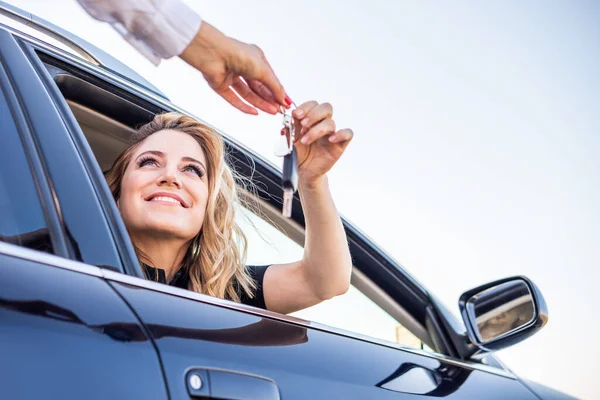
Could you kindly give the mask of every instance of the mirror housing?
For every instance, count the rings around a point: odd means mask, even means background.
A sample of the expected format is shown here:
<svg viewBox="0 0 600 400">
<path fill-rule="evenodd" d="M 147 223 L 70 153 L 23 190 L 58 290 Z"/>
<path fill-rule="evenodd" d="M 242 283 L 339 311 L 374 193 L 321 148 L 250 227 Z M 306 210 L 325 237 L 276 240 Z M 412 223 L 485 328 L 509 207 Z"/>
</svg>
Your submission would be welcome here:
<svg viewBox="0 0 600 400">
<path fill-rule="evenodd" d="M 470 290 L 462 294 L 459 300 L 459 307 L 461 315 L 467 329 L 467 333 L 471 342 L 482 350 L 491 351 L 502 349 L 518 343 L 536 333 L 548 322 L 548 312 L 546 303 L 541 293 L 534 283 L 524 276 L 516 276 L 491 282 Z"/>
</svg>

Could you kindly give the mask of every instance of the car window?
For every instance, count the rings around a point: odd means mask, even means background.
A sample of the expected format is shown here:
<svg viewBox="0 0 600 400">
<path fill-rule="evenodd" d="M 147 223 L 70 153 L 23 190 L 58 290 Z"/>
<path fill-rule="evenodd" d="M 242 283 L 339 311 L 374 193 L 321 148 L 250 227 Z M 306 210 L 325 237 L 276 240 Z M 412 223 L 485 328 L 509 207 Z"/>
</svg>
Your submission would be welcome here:
<svg viewBox="0 0 600 400">
<path fill-rule="evenodd" d="M 346 294 L 293 314 L 295 316 L 345 330 L 412 347 L 422 347 L 421 341 L 374 302 L 353 286 Z M 134 123 L 124 115 L 131 113 L 132 117 L 139 114 L 130 103 L 119 103 L 120 107 L 109 107 L 110 109 L 95 109 L 100 106 L 92 102 L 81 107 L 77 102 L 71 101 L 69 105 L 87 140 L 101 169 L 105 171 L 109 168 L 117 155 L 126 148 L 129 139 L 134 132 L 133 126 L 140 126 L 144 122 L 140 120 Z M 303 249 L 287 236 L 260 217 L 244 208 L 240 208 L 238 221 L 248 239 L 247 265 L 265 265 L 298 261 L 302 256 Z M 116 95 L 108 96 L 109 92 L 98 93 L 106 96 L 103 103 L 110 104 L 115 101 Z M 111 110 L 130 107 L 119 114 L 109 115 Z M 91 100 L 79 97 L 78 101 Z"/>
<path fill-rule="evenodd" d="M 333 327 L 416 348 L 423 348 L 420 340 L 385 311 L 355 287 L 351 286 L 348 292 L 317 305 L 292 314 L 291 315 L 307 320 L 316 322 Z M 278 229 L 256 214 L 244 208 L 240 210 L 238 221 L 248 240 L 248 250 L 247 265 L 265 265 L 298 261 L 302 258 L 303 248 Z"/>
<path fill-rule="evenodd" d="M 0 89 L 0 191 L 0 241 L 6 242 L 46 252 L 52 252 L 49 233 L 32 174 L 15 124 L 2 90 Z"/>
</svg>

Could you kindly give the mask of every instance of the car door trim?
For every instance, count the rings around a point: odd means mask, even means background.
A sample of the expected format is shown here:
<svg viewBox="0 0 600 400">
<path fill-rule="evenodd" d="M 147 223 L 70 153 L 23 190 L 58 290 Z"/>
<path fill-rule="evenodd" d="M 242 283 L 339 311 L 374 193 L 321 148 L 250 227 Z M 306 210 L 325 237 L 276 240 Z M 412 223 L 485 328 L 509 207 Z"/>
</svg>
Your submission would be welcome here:
<svg viewBox="0 0 600 400">
<path fill-rule="evenodd" d="M 64 257 L 70 257 L 73 249 L 64 239 L 66 235 L 62 214 L 59 206 L 54 187 L 39 153 L 39 149 L 27 120 L 27 114 L 20 105 L 21 101 L 14 87 L 15 83 L 4 66 L 0 64 L 0 91 L 3 95 L 7 104 L 12 119 L 18 133 L 22 148 L 29 165 L 33 181 L 36 187 L 40 203 L 49 233 L 53 251 Z"/>
<path fill-rule="evenodd" d="M 0 254 L 38 263 L 42 263 L 47 265 L 82 273 L 98 277 L 103 277 L 101 270 L 101 268 L 65 258 L 52 254 L 39 251 L 16 245 L 0 241 Z"/>
<path fill-rule="evenodd" d="M 112 235 L 113 242 L 119 255 L 122 268 L 129 274 L 141 276 L 141 271 L 138 267 L 137 258 L 125 227 L 120 218 L 114 218 L 119 211 L 113 201 L 112 195 L 107 185 L 98 184 L 99 179 L 104 179 L 102 172 L 94 157 L 92 151 L 81 130 L 80 126 L 68 110 L 66 100 L 61 94 L 44 67 L 39 57 L 35 54 L 34 49 L 29 43 L 23 43 L 23 50 L 43 84 L 59 113 L 84 168 L 84 172 L 93 189 L 109 229 Z"/>
</svg>

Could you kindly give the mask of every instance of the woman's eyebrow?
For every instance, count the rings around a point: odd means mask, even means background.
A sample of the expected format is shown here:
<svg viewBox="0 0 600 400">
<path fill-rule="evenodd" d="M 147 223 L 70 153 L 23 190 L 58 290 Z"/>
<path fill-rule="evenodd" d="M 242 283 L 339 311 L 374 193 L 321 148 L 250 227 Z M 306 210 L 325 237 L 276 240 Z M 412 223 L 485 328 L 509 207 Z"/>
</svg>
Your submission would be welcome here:
<svg viewBox="0 0 600 400">
<path fill-rule="evenodd" d="M 182 160 L 185 161 L 192 162 L 196 163 L 200 165 L 206 170 L 206 169 L 203 163 L 191 157 L 183 157 Z"/>
<path fill-rule="evenodd" d="M 150 150 L 142 153 L 136 157 L 136 159 L 146 154 L 152 154 L 159 157 L 164 157 L 164 153 L 160 151 L 156 150 Z M 206 170 L 206 168 L 204 164 L 198 160 L 194 158 L 186 156 L 187 157 L 182 157 L 182 161 L 191 162 L 192 162 L 196 163 L 200 165 Z"/>
<path fill-rule="evenodd" d="M 146 151 L 137 156 L 136 159 L 146 154 L 152 154 L 159 157 L 163 157 L 164 155 L 164 153 L 160 151 L 156 150 L 148 150 L 150 151 Z"/>
</svg>

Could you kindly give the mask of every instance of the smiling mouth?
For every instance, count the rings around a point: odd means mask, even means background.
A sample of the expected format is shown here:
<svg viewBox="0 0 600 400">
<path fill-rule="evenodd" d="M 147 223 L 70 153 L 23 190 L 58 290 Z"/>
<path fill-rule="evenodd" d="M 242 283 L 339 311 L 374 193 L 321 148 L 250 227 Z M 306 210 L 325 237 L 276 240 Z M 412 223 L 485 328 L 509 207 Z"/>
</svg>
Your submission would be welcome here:
<svg viewBox="0 0 600 400">
<path fill-rule="evenodd" d="M 159 196 L 151 199 L 150 202 L 155 202 L 168 203 L 182 206 L 182 204 L 178 201 L 169 197 Z"/>
<path fill-rule="evenodd" d="M 146 201 L 151 202 L 155 202 L 167 205 L 178 205 L 184 208 L 188 208 L 186 203 L 176 195 L 160 193 L 157 193 L 145 199 Z"/>
</svg>

